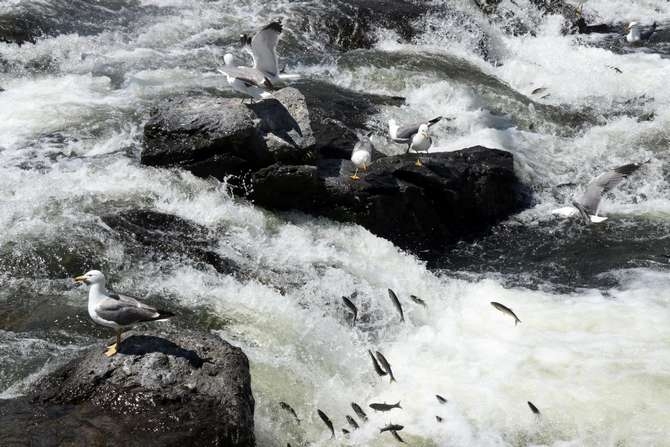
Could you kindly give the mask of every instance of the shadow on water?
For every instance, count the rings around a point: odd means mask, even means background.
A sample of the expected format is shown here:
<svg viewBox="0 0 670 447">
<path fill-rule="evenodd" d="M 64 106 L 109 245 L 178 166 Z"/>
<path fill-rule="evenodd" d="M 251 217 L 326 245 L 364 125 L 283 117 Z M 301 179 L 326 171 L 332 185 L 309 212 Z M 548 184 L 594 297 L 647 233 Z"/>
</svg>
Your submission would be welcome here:
<svg viewBox="0 0 670 447">
<path fill-rule="evenodd" d="M 194 351 L 185 349 L 174 343 L 164 338 L 154 336 L 142 335 L 133 335 L 121 341 L 118 352 L 128 355 L 143 355 L 151 353 L 162 353 L 169 356 L 178 357 L 187 360 L 192 367 L 196 368 L 200 368 L 204 363 L 211 362 L 210 358 L 202 358 Z"/>
</svg>

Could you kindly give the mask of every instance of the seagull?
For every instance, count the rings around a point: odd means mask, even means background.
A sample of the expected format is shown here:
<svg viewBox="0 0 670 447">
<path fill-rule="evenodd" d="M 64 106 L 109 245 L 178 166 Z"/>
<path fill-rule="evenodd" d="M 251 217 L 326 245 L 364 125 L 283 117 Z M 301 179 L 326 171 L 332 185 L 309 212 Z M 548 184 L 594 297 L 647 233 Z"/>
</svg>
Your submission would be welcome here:
<svg viewBox="0 0 670 447">
<path fill-rule="evenodd" d="M 361 178 L 357 175 L 360 168 L 367 172 L 367 167 L 370 163 L 372 158 L 372 154 L 374 150 L 374 146 L 368 137 L 358 133 L 358 142 L 354 146 L 352 151 L 351 160 L 356 167 L 355 173 L 351 177 L 352 180 L 358 180 Z"/>
<path fill-rule="evenodd" d="M 99 270 L 92 270 L 82 275 L 74 278 L 75 282 L 90 285 L 88 307 L 89 314 L 93 321 L 101 325 L 112 328 L 116 331 L 116 343 L 110 345 L 105 353 L 108 358 L 115 355 L 121 342 L 121 336 L 122 332 L 141 322 L 162 321 L 175 315 L 171 312 L 160 310 L 145 304 L 130 296 L 111 293 L 105 287 L 105 277 Z"/>
<path fill-rule="evenodd" d="M 428 128 L 441 120 L 443 116 L 439 116 L 423 123 L 419 123 L 407 126 L 399 127 L 394 119 L 388 120 L 389 128 L 389 135 L 394 142 L 401 144 L 408 144 L 407 151 L 408 153 L 410 149 L 417 151 L 428 151 L 432 143 L 432 139 L 428 133 Z M 416 165 L 421 167 L 421 161 L 417 159 Z"/>
<path fill-rule="evenodd" d="M 265 26 L 252 37 L 246 34 L 240 35 L 240 42 L 251 55 L 253 59 L 253 68 L 261 72 L 268 80 L 272 84 L 284 81 L 295 80 L 301 77 L 295 74 L 284 74 L 279 70 L 278 63 L 278 58 L 276 50 L 280 34 L 284 30 L 280 20 L 276 20 Z"/>
<path fill-rule="evenodd" d="M 268 90 L 272 88 L 272 83 L 259 71 L 249 67 L 237 67 L 233 64 L 234 59 L 232 54 L 228 53 L 224 56 L 225 67 L 217 71 L 227 76 L 227 82 L 234 90 L 243 94 L 249 96 L 253 99 L 266 99 L 274 97 Z"/>
<path fill-rule="evenodd" d="M 599 216 L 599 207 L 603 194 L 611 190 L 622 181 L 637 170 L 644 164 L 650 161 L 640 163 L 635 163 L 623 165 L 606 172 L 597 177 L 588 184 L 584 193 L 580 198 L 572 202 L 573 206 L 556 209 L 551 213 L 565 217 L 570 217 L 580 215 L 586 224 L 595 223 L 600 223 L 608 219 L 607 217 Z"/>
<path fill-rule="evenodd" d="M 639 43 L 643 41 L 649 40 L 654 33 L 656 29 L 656 22 L 653 23 L 652 27 L 648 30 L 642 32 L 641 26 L 638 22 L 634 21 L 627 26 L 626 30 L 628 33 L 626 36 L 626 40 L 630 43 Z"/>
</svg>

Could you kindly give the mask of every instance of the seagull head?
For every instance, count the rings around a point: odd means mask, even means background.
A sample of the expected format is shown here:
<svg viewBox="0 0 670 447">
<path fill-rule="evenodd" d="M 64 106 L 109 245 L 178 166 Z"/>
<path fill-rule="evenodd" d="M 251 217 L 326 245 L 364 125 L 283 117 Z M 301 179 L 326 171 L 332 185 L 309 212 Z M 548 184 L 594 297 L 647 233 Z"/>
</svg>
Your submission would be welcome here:
<svg viewBox="0 0 670 447">
<path fill-rule="evenodd" d="M 419 126 L 418 133 L 425 138 L 427 138 L 429 137 L 428 132 L 428 125 L 424 123 Z"/>
<path fill-rule="evenodd" d="M 626 26 L 626 31 L 629 31 L 639 26 L 639 23 L 635 21 L 631 21 L 627 27 Z"/>
<path fill-rule="evenodd" d="M 74 278 L 76 283 L 83 283 L 89 285 L 96 284 L 100 284 L 105 282 L 105 278 L 102 272 L 96 270 L 92 270 L 82 275 Z"/>
<path fill-rule="evenodd" d="M 230 53 L 226 53 L 224 56 L 224 64 L 227 66 L 232 66 L 234 61 L 234 58 L 232 54 Z"/>
</svg>

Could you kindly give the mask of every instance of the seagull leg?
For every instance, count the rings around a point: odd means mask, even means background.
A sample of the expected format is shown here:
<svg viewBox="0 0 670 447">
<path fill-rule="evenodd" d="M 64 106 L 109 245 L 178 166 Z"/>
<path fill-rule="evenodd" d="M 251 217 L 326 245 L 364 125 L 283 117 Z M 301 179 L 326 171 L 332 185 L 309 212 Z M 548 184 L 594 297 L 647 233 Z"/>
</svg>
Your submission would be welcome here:
<svg viewBox="0 0 670 447">
<path fill-rule="evenodd" d="M 417 158 L 416 163 L 415 161 L 415 166 L 420 167 L 424 166 L 423 165 L 420 160 L 420 158 Z"/>
<path fill-rule="evenodd" d="M 367 166 L 364 162 L 363 166 L 363 170 L 366 172 L 368 171 Z"/>
<path fill-rule="evenodd" d="M 108 347 L 109 348 L 105 351 L 104 355 L 108 357 L 114 356 L 118 352 L 118 348 L 121 342 L 121 330 L 117 330 L 116 337 L 116 343 Z"/>
<path fill-rule="evenodd" d="M 359 169 L 357 166 L 355 172 L 350 178 L 353 180 L 359 180 L 360 178 L 357 174 Z"/>
</svg>

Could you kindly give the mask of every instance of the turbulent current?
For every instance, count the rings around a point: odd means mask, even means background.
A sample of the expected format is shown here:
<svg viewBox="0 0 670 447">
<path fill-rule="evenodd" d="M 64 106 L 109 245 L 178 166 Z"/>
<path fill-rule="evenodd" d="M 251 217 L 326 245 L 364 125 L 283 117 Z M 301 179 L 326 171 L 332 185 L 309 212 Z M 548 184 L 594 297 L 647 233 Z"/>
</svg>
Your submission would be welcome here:
<svg viewBox="0 0 670 447">
<path fill-rule="evenodd" d="M 34 381 L 92 344 L 108 339 L 110 332 L 93 324 L 86 311 L 86 289 L 74 285 L 71 277 L 96 267 L 107 274 L 111 287 L 175 309 L 180 317 L 168 324 L 210 330 L 243 349 L 251 361 L 257 445 L 389 445 L 397 441 L 379 429 L 390 422 L 403 425 L 402 437 L 412 446 L 670 446 L 670 158 L 670 38 L 670 3 L 664 0 L 588 0 L 583 8 L 592 20 L 621 26 L 632 20 L 659 24 L 659 38 L 645 46 L 627 46 L 622 34 L 566 35 L 563 16 L 543 14 L 529 0 L 502 0 L 497 17 L 485 16 L 472 2 L 435 0 L 426 14 L 410 19 L 417 32 L 408 40 L 385 28 L 372 29 L 373 47 L 347 51 L 334 48 L 319 29 L 303 25 L 303 16 L 338 6 L 330 1 L 99 0 L 2 0 L 0 16 L 42 18 L 29 23 L 45 30 L 32 44 L 0 43 L 0 234 L 0 398 L 23 394 Z M 407 253 L 361 227 L 293 213 L 273 214 L 231 195 L 224 183 L 175 170 L 139 166 L 144 124 L 156 102 L 175 93 L 205 91 L 232 96 L 225 79 L 216 72 L 227 51 L 246 61 L 236 37 L 281 16 L 286 27 L 279 46 L 280 62 L 288 71 L 357 91 L 406 97 L 403 107 L 385 106 L 367 122 L 381 145 L 388 118 L 402 122 L 441 115 L 450 117 L 432 128 L 436 152 L 480 145 L 512 151 L 517 174 L 533 191 L 533 205 L 478 239 L 421 253 Z M 99 216 L 139 207 L 172 214 L 204 226 L 216 235 L 217 253 L 244 266 L 248 274 L 233 277 L 172 254 L 149 253 L 123 244 Z M 611 219 L 591 228 L 555 218 L 549 211 L 565 205 L 589 180 L 610 167 L 652 160 L 604 199 L 602 209 Z M 340 433 L 353 400 L 365 408 L 371 420 L 345 439 Z M 381 350 L 392 365 L 398 383 L 376 377 L 366 350 Z M 341 297 L 356 291 L 360 317 L 355 327 Z M 399 401 L 403 409 L 374 414 L 368 403 Z M 518 324 L 489 305 L 494 300 L 513 308 L 523 323 Z M 402 323 L 386 292 L 393 288 L 403 303 L 406 322 Z M 331 416 L 338 434 L 335 442 L 317 415 L 317 408 Z M 277 403 L 290 402 L 302 421 L 299 426 Z M 411 293 L 426 301 L 425 308 L 408 300 Z M 530 400 L 543 412 L 540 419 L 528 409 Z"/>
</svg>

